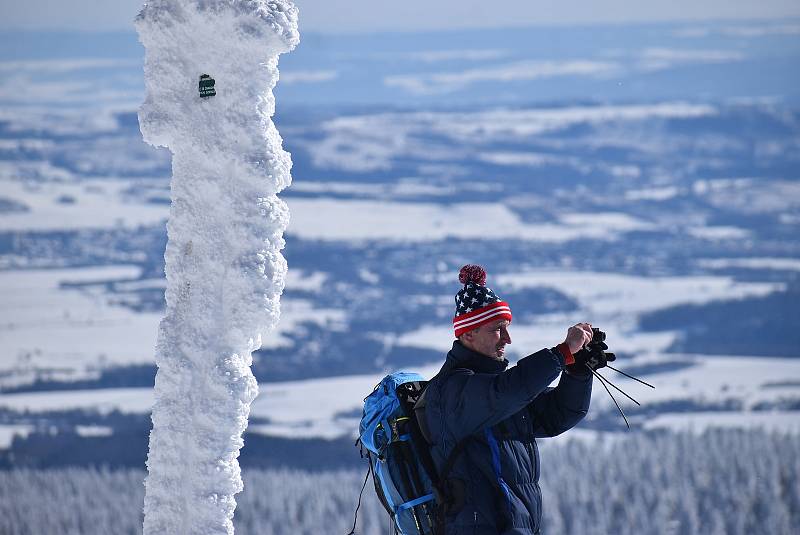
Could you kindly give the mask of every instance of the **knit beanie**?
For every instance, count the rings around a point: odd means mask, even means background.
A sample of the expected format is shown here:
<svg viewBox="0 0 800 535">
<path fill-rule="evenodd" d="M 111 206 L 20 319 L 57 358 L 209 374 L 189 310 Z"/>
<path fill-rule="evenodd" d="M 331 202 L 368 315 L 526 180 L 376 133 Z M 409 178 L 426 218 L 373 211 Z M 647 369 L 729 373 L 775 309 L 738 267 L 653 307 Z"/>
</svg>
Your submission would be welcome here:
<svg viewBox="0 0 800 535">
<path fill-rule="evenodd" d="M 459 273 L 459 280 L 464 286 L 455 296 L 456 313 L 453 322 L 456 337 L 479 327 L 487 323 L 501 319 L 512 320 L 511 310 L 508 304 L 500 299 L 491 289 L 485 286 L 486 278 L 486 272 L 481 266 L 469 264 L 462 267 Z"/>
</svg>

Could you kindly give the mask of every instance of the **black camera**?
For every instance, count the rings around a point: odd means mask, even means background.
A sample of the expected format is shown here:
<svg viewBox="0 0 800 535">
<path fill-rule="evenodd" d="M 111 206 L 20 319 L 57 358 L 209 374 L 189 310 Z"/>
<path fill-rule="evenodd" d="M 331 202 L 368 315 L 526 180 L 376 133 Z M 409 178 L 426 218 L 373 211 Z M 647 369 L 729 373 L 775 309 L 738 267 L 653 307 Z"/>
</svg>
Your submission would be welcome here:
<svg viewBox="0 0 800 535">
<path fill-rule="evenodd" d="M 616 357 L 614 353 L 607 353 L 608 346 L 605 342 L 606 337 L 606 333 L 597 328 L 592 328 L 593 337 L 591 341 L 587 343 L 585 347 L 576 354 L 576 360 L 583 364 L 587 365 L 593 370 L 606 366 L 608 362 L 614 361 Z"/>
<path fill-rule="evenodd" d="M 600 330 L 599 328 L 593 327 L 592 330 L 593 335 L 591 341 L 587 344 L 587 348 L 591 348 L 593 346 L 597 346 L 605 341 L 606 337 L 606 333 Z M 607 345 L 606 347 L 602 349 L 607 349 Z"/>
</svg>

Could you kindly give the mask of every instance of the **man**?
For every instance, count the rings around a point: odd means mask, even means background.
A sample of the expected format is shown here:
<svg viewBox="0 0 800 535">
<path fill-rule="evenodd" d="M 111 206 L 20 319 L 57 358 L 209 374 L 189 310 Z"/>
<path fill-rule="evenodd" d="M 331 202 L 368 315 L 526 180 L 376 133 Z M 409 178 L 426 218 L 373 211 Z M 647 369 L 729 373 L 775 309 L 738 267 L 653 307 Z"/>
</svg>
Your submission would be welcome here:
<svg viewBox="0 0 800 535">
<path fill-rule="evenodd" d="M 587 413 L 590 401 L 592 375 L 583 362 L 573 357 L 593 338 L 589 323 L 581 323 L 569 328 L 564 342 L 551 349 L 544 349 L 526 357 L 510 368 L 504 357 L 506 345 L 512 343 L 508 328 L 512 318 L 510 306 L 485 286 L 486 272 L 479 266 L 469 265 L 462 268 L 459 278 L 464 286 L 456 295 L 456 312 L 453 322 L 456 339 L 441 370 L 430 382 L 425 392 L 424 411 L 420 424 L 431 445 L 431 452 L 438 471 L 447 480 L 446 535 L 528 535 L 540 533 L 542 519 L 539 456 L 535 438 L 555 436 L 575 426 Z M 551 389 L 547 386 L 560 375 L 558 386 Z"/>
</svg>

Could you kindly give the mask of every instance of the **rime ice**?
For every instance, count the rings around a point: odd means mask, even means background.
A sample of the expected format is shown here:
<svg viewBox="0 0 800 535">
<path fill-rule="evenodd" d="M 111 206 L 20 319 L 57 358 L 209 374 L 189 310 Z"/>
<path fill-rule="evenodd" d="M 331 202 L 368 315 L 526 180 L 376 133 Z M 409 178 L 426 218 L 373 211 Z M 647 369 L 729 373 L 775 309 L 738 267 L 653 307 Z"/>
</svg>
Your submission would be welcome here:
<svg viewBox="0 0 800 535">
<path fill-rule="evenodd" d="M 293 49 L 299 41 L 296 7 L 288 0 L 156 0 L 145 4 L 135 23 L 146 52 L 145 67 L 146 99 L 138 114 L 145 142 L 169 148 L 173 155 L 172 199 L 166 252 L 167 310 L 160 327 L 156 352 L 157 372 L 146 485 L 144 534 L 233 534 L 234 495 L 243 489 L 237 460 L 252 401 L 257 394 L 257 385 L 250 369 L 252 351 L 260 347 L 262 335 L 276 325 L 287 266 L 281 252 L 289 211 L 276 194 L 290 184 L 291 160 L 272 121 L 278 56 Z M 214 79 L 215 95 L 200 97 L 202 74 Z"/>
</svg>

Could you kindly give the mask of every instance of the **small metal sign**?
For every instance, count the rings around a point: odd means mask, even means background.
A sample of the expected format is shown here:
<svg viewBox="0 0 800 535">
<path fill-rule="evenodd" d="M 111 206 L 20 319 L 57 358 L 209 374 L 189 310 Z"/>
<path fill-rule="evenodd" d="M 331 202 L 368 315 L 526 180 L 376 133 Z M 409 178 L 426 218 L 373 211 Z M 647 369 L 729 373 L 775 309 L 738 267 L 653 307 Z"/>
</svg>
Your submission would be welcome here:
<svg viewBox="0 0 800 535">
<path fill-rule="evenodd" d="M 215 80 L 207 74 L 202 74 L 199 79 L 199 93 L 201 98 L 211 97 L 216 95 L 215 84 Z"/>
</svg>

